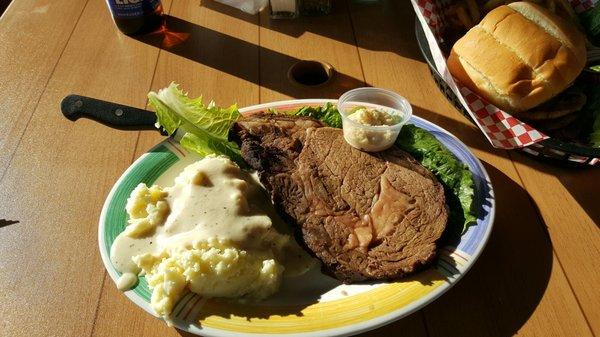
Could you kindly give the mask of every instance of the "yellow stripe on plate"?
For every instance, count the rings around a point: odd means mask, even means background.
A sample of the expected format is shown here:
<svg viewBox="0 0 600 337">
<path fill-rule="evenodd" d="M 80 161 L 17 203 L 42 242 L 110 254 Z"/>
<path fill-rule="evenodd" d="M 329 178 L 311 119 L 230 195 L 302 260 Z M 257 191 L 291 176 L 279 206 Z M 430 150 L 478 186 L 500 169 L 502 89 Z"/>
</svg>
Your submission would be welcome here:
<svg viewBox="0 0 600 337">
<path fill-rule="evenodd" d="M 242 305 L 215 300 L 210 300 L 205 303 L 199 314 L 198 322 L 201 326 L 243 333 L 261 333 L 265 334 L 313 332 L 326 329 L 339 328 L 380 317 L 399 309 L 421 298 L 443 284 L 447 282 L 442 274 L 434 268 L 418 273 L 418 279 L 414 278 L 399 282 L 390 283 L 363 293 L 337 300 L 314 304 L 307 306 L 276 306 Z"/>
</svg>

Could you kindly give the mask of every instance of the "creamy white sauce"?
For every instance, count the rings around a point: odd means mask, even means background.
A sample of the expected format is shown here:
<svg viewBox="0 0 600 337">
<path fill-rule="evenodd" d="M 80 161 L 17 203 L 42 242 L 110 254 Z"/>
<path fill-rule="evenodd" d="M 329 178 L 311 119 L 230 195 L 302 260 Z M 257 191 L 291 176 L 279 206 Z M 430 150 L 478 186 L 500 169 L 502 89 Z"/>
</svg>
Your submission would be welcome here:
<svg viewBox="0 0 600 337">
<path fill-rule="evenodd" d="M 132 273 L 124 273 L 117 281 L 117 288 L 120 290 L 124 290 L 129 289 L 135 285 L 137 283 L 138 279 L 137 275 L 136 275 Z"/>
<path fill-rule="evenodd" d="M 170 212 L 164 222 L 142 237 L 132 237 L 123 232 L 116 238 L 111 248 L 111 259 L 116 269 L 123 274 L 116 284 L 120 290 L 126 290 L 135 285 L 140 269 L 132 260 L 134 256 L 184 248 L 191 249 L 197 242 L 206 242 L 212 239 L 231 241 L 241 249 L 258 250 L 271 249 L 279 260 L 284 264 L 286 274 L 291 275 L 302 273 L 311 267 L 314 263 L 289 235 L 282 235 L 286 227 L 274 211 L 269 199 L 255 176 L 243 171 L 227 158 L 221 157 L 208 157 L 189 166 L 177 177 L 173 186 L 164 188 Z"/>
</svg>

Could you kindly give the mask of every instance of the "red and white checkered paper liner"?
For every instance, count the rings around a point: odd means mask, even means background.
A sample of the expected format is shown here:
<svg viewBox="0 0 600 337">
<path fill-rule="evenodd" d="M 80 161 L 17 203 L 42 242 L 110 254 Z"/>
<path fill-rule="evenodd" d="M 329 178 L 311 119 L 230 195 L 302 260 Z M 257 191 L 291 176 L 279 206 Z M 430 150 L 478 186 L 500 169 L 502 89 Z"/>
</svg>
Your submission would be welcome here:
<svg viewBox="0 0 600 337">
<path fill-rule="evenodd" d="M 488 103 L 483 99 L 464 86 L 460 86 L 460 90 L 461 94 L 468 104 L 472 115 L 474 114 L 478 122 L 479 127 L 483 130 L 494 147 L 508 149 L 518 148 L 530 145 L 546 138 L 546 136 L 537 130 L 513 117 L 507 113 Z"/>
<path fill-rule="evenodd" d="M 416 13 L 423 27 L 437 69 L 451 89 L 457 96 L 465 108 L 492 145 L 497 148 L 508 149 L 523 148 L 539 142 L 549 137 L 527 124 L 501 110 L 459 83 L 452 77 L 447 68 L 445 58 L 438 44 L 442 38 L 441 34 L 444 23 L 444 10 L 450 0 L 411 0 Z M 575 11 L 579 13 L 593 7 L 600 0 L 568 0 Z"/>
</svg>

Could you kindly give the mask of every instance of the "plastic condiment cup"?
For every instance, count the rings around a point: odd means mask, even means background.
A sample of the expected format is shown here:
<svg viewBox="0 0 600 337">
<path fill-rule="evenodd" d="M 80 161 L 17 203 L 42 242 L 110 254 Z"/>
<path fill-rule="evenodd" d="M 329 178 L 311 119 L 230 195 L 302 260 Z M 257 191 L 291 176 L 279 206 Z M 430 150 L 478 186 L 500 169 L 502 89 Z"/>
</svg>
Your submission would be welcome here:
<svg viewBox="0 0 600 337">
<path fill-rule="evenodd" d="M 371 152 L 382 151 L 392 146 L 397 138 L 402 126 L 406 124 L 412 115 L 412 108 L 409 102 L 403 97 L 391 91 L 383 89 L 370 87 L 364 87 L 351 90 L 343 94 L 338 101 L 338 109 L 342 118 L 343 130 L 345 140 L 352 146 L 363 151 Z M 369 109 L 376 109 L 381 110 L 393 115 L 400 117 L 398 123 L 391 125 L 370 126 L 348 118 L 356 107 L 363 107 Z"/>
</svg>

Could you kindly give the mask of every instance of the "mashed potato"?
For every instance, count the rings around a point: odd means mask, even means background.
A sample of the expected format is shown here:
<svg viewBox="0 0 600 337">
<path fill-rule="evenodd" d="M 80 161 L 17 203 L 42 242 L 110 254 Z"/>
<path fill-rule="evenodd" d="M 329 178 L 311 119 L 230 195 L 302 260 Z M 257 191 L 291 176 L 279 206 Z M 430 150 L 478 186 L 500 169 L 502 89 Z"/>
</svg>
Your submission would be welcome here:
<svg viewBox="0 0 600 337">
<path fill-rule="evenodd" d="M 126 209 L 130 217 L 128 226 L 115 240 L 111 249 L 111 259 L 117 270 L 123 273 L 117 284 L 120 289 L 127 290 L 135 284 L 138 274 L 144 274 L 152 291 L 151 306 L 161 316 L 168 317 L 176 303 L 188 289 L 205 297 L 263 299 L 278 291 L 284 272 L 291 275 L 303 273 L 315 262 L 285 232 L 285 227 L 274 211 L 268 197 L 255 177 L 243 171 L 226 157 L 207 157 L 187 167 L 176 179 L 173 186 L 164 188 L 140 184 L 132 193 L 127 203 Z"/>
<path fill-rule="evenodd" d="M 166 200 L 167 193 L 158 186 L 154 185 L 149 188 L 143 182 L 135 188 L 127 202 L 126 209 L 129 216 L 128 225 L 125 230 L 128 236 L 133 236 L 133 237 L 145 235 L 156 228 L 160 224 L 164 222 L 169 213 L 169 206 Z"/>
<path fill-rule="evenodd" d="M 277 291 L 281 282 L 283 267 L 269 251 L 248 251 L 239 249 L 229 243 L 212 239 L 193 248 L 173 251 L 169 254 L 158 255 L 146 254 L 135 256 L 134 261 L 145 273 L 149 286 L 153 289 L 151 301 L 152 308 L 161 316 L 168 316 L 177 301 L 183 294 L 186 288 L 205 297 L 215 297 L 264 299 Z"/>
</svg>

